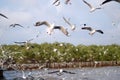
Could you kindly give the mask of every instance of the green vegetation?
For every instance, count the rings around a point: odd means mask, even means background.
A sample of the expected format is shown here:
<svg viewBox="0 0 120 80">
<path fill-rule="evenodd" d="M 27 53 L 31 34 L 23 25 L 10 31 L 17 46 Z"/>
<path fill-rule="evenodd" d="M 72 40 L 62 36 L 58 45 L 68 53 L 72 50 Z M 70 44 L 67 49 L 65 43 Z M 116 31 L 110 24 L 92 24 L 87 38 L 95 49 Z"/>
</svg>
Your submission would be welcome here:
<svg viewBox="0 0 120 80">
<path fill-rule="evenodd" d="M 76 61 L 74 62 L 83 61 L 120 61 L 120 45 L 112 44 L 114 45 L 88 45 L 90 46 L 80 45 L 74 46 L 73 44 L 67 43 L 60 43 L 56 42 L 54 43 L 50 43 L 34 44 L 36 43 L 27 44 L 31 47 L 29 49 L 25 49 L 27 48 L 23 45 L 2 45 L 1 49 L 0 50 L 0 58 L 3 59 L 8 60 L 8 59 L 12 60 L 9 62 L 14 63 L 44 63 L 49 61 L 50 62 L 72 62 Z"/>
</svg>

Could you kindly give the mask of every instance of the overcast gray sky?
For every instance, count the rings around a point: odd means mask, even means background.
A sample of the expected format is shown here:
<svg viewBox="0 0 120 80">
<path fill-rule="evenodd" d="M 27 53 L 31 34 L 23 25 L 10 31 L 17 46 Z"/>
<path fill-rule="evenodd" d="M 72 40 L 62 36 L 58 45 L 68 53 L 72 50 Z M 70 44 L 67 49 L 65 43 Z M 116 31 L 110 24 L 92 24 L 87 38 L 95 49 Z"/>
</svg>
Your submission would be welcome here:
<svg viewBox="0 0 120 80">
<path fill-rule="evenodd" d="M 76 45 L 80 44 L 89 45 L 93 44 L 100 45 L 116 44 L 120 44 L 120 3 L 115 2 L 113 1 L 101 6 L 103 8 L 100 10 L 96 10 L 95 12 L 91 13 L 89 11 L 89 7 L 85 4 L 84 4 L 82 0 L 71 0 L 71 5 L 67 4 L 69 5 L 64 4 L 64 0 L 60 0 L 61 2 L 62 3 L 58 6 L 53 5 L 51 4 L 55 1 L 53 0 L 0 0 L 0 13 L 1 13 L 7 16 L 10 19 L 6 19 L 0 16 L 0 44 L 14 44 L 14 41 L 25 41 L 29 39 L 34 38 L 38 33 L 39 31 L 39 37 L 33 40 L 32 42 L 34 43 L 53 42 L 66 42 L 71 43 Z M 69 37 L 65 36 L 63 33 L 58 30 L 54 31 L 55 32 L 51 35 L 48 35 L 46 32 L 46 26 L 34 27 L 35 22 L 40 21 L 44 21 L 44 20 L 54 24 L 63 26 L 68 29 L 69 32 L 71 36 Z M 80 30 L 82 26 L 79 25 L 84 24 L 84 23 L 96 29 L 101 29 L 104 33 L 105 34 L 101 34 L 97 33 L 92 36 L 88 35 L 89 31 L 84 30 Z M 75 31 L 71 31 L 69 26 L 66 24 L 62 18 L 63 16 L 67 18 L 70 18 L 70 22 L 74 24 L 76 24 L 76 29 Z M 98 6 L 105 0 L 85 0 L 88 2 L 94 5 L 94 6 Z M 13 28 L 9 28 L 9 25 L 14 23 L 18 23 L 24 26 L 24 28 L 19 27 Z M 116 25 L 112 25 L 112 22 L 116 23 L 114 24 Z"/>
</svg>

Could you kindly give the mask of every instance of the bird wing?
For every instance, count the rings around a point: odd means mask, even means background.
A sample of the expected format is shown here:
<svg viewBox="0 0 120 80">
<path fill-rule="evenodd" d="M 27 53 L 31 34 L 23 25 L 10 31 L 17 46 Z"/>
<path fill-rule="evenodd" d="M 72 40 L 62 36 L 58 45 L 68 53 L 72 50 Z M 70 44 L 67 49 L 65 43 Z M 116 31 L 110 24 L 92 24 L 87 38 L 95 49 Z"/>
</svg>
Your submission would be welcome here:
<svg viewBox="0 0 120 80">
<path fill-rule="evenodd" d="M 84 0 L 82 1 L 86 4 L 91 8 L 93 7 L 93 6 Z"/>
<path fill-rule="evenodd" d="M 15 42 L 13 43 L 20 44 L 27 43 L 25 42 Z"/>
<path fill-rule="evenodd" d="M 72 25 L 64 16 L 63 19 L 69 26 L 73 26 Z"/>
<path fill-rule="evenodd" d="M 60 1 L 59 0 L 56 0 L 53 3 L 53 5 L 56 4 L 55 6 L 59 6 L 60 5 Z M 58 2 L 58 3 L 57 3 Z M 57 3 L 57 4 L 56 3 Z"/>
<path fill-rule="evenodd" d="M 48 74 L 56 73 L 60 71 L 54 71 L 52 72 L 48 72 Z"/>
<path fill-rule="evenodd" d="M 101 30 L 96 30 L 96 32 L 98 32 L 102 34 L 105 33 Z"/>
<path fill-rule="evenodd" d="M 70 0 L 66 0 L 65 3 L 66 4 L 67 4 L 71 1 Z"/>
<path fill-rule="evenodd" d="M 108 3 L 109 2 L 113 0 L 106 0 L 102 2 L 101 5 Z"/>
<path fill-rule="evenodd" d="M 33 38 L 26 41 L 29 42 L 35 39 Z"/>
<path fill-rule="evenodd" d="M 36 25 L 34 26 L 38 26 L 45 25 L 49 27 L 51 27 L 51 24 L 46 21 L 41 21 L 43 22 L 36 22 Z"/>
<path fill-rule="evenodd" d="M 58 29 L 62 31 L 67 37 L 69 33 L 68 33 L 67 29 L 63 28 L 65 27 L 59 26 L 54 26 L 54 29 Z"/>
<path fill-rule="evenodd" d="M 7 19 L 8 19 L 8 17 L 0 13 L 0 15 Z"/>
<path fill-rule="evenodd" d="M 16 25 L 22 27 L 23 27 L 23 26 L 19 24 L 15 24 L 16 27 Z"/>
<path fill-rule="evenodd" d="M 14 27 L 14 25 L 12 24 L 10 25 L 8 26 L 10 27 Z"/>
<path fill-rule="evenodd" d="M 63 70 L 63 72 L 71 74 L 76 74 L 73 72 L 71 72 Z"/>
<path fill-rule="evenodd" d="M 84 27 L 80 28 L 83 29 L 87 30 L 92 31 L 92 28 L 90 27 Z"/>
</svg>

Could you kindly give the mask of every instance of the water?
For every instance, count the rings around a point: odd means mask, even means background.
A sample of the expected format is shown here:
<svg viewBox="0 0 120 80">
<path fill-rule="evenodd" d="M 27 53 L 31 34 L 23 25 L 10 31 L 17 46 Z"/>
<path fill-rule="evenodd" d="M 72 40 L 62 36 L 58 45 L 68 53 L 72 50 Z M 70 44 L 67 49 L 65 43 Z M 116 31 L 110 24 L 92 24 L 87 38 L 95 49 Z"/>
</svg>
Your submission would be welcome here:
<svg viewBox="0 0 120 80">
<path fill-rule="evenodd" d="M 93 68 L 83 68 L 67 69 L 63 69 L 71 72 L 75 72 L 77 74 L 73 74 L 63 73 L 63 75 L 59 76 L 55 73 L 51 74 L 48 74 L 48 72 L 54 71 L 59 69 L 40 70 L 24 71 L 25 72 L 25 76 L 29 76 L 27 75 L 29 74 L 36 78 L 38 77 L 42 77 L 46 80 L 119 80 L 120 78 L 120 66 L 116 66 L 114 67 L 109 67 Z M 22 71 L 6 71 L 5 70 L 4 75 L 6 79 L 7 80 L 12 80 L 17 77 L 22 77 Z M 39 79 L 34 79 L 37 80 Z"/>
</svg>

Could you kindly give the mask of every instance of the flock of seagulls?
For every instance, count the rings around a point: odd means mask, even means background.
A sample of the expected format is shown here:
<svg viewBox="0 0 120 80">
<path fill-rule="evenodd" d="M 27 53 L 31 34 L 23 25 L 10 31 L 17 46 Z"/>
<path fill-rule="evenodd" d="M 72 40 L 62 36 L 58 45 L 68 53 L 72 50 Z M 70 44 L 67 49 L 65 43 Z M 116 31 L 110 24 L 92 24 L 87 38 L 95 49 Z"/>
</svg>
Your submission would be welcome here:
<svg viewBox="0 0 120 80">
<path fill-rule="evenodd" d="M 47 25 L 46 31 L 48 35 L 52 35 L 55 30 L 57 30 L 61 31 L 64 35 L 68 37 L 71 36 L 69 32 L 68 33 L 68 28 L 65 28 L 64 26 L 52 24 L 47 21 L 39 21 L 37 22 L 36 22 L 34 26 L 36 27 L 45 25 L 46 27 Z M 112 1 L 116 1 L 116 2 L 120 3 L 120 0 L 106 0 L 102 2 L 99 6 L 100 7 L 96 7 L 85 0 L 82 0 L 84 4 L 85 4 L 90 8 L 89 12 L 90 10 L 90 13 L 95 11 L 98 10 L 102 9 L 101 6 L 107 3 Z M 81 30 L 89 30 L 89 32 L 90 30 L 89 35 L 92 35 L 96 33 L 97 32 L 103 34 L 105 33 L 101 30 L 99 29 L 93 29 L 93 27 L 88 26 L 87 27 L 85 23 L 83 27 L 81 27 Z M 75 24 L 71 23 L 70 19 L 68 18 L 67 20 L 64 16 L 63 18 L 64 22 L 68 25 L 71 30 L 71 31 L 75 31 L 77 27 L 76 26 Z M 18 42 L 16 41 L 13 43 L 20 44 L 24 44 L 27 50 L 28 48 L 29 50 L 30 46 L 28 46 L 28 43 L 32 41 L 33 40 L 38 37 L 38 35 L 33 38 L 25 41 L 20 42 L 22 41 Z M 24 26 L 21 26 L 23 25 L 16 23 L 12 23 L 14 24 L 10 24 L 9 27 L 16 28 L 14 27 L 19 27 L 24 28 Z M 61 2 L 60 0 L 55 0 L 52 4 L 52 5 L 59 6 Z M 0 16 L 1 16 L 6 19 L 7 19 L 9 18 L 5 15 L 1 13 L 0 12 Z M 71 4 L 71 0 L 65 0 L 65 4 L 68 5 L 66 4 Z M 115 25 L 114 23 L 113 25 Z"/>
<path fill-rule="evenodd" d="M 56 25 L 52 24 L 47 21 L 40 21 L 36 22 L 34 26 L 36 27 L 45 25 L 46 27 L 47 25 L 47 34 L 52 35 L 52 34 L 54 31 L 55 30 L 60 30 L 65 36 L 69 37 L 70 36 L 68 31 L 66 27 L 65 29 L 65 27 L 60 25 Z M 86 1 L 85 0 L 81 0 L 90 8 L 90 12 L 93 12 L 97 10 L 102 9 L 101 6 L 107 3 L 112 1 L 116 1 L 116 2 L 120 3 L 120 0 L 106 0 L 100 4 L 100 7 L 95 7 Z M 101 34 L 105 34 L 104 33 L 102 30 L 98 29 L 94 29 L 91 27 L 86 26 L 86 25 L 85 23 L 83 27 L 81 27 L 82 30 L 86 30 L 90 31 L 89 34 L 90 35 L 92 35 L 96 33 L 97 32 Z M 62 69 L 59 70 L 50 72 L 47 73 L 50 74 L 57 73 L 58 76 L 59 74 L 59 76 L 63 74 L 64 73 L 72 74 L 76 74 L 77 73 L 67 71 Z M 28 49 L 31 47 L 27 45 L 33 40 L 39 36 L 37 35 L 38 36 L 34 36 L 36 37 L 22 42 L 18 42 L 16 41 L 13 43 L 20 44 L 24 44 L 27 50 Z M 69 25 L 71 30 L 74 31 L 76 30 L 76 25 L 71 23 L 69 19 L 66 19 L 64 16 L 63 19 L 65 22 L 66 23 Z M 15 28 L 17 26 L 24 28 L 22 25 L 15 23 L 16 24 L 12 24 L 8 27 L 12 27 Z M 60 5 L 60 0 L 55 0 L 53 3 L 53 5 L 58 6 Z M 0 12 L 0 16 L 5 17 L 3 18 L 8 19 L 8 17 L 1 13 Z M 65 4 L 71 4 L 70 0 L 65 0 Z M 24 72 L 22 72 L 23 74 L 22 79 L 25 80 L 26 80 L 27 77 L 24 75 Z M 42 80 L 41 78 L 40 80 Z"/>
<path fill-rule="evenodd" d="M 46 25 L 47 27 L 47 34 L 51 35 L 54 31 L 55 30 L 59 29 L 57 30 L 59 30 L 65 35 L 69 37 L 70 36 L 68 31 L 66 27 L 65 29 L 65 27 L 60 25 L 56 25 L 52 24 L 47 21 L 39 21 L 37 22 L 36 22 L 34 26 L 36 27 L 39 26 Z M 90 8 L 90 12 L 93 12 L 99 9 L 103 9 L 101 7 L 102 5 L 112 1 L 115 1 L 120 3 L 120 0 L 106 0 L 101 3 L 99 7 L 95 7 L 91 4 L 85 0 L 81 0 Z M 101 30 L 97 30 L 92 28 L 93 27 L 88 27 L 84 25 L 85 26 L 80 29 L 84 30 L 88 30 L 91 32 L 88 34 L 92 35 L 96 32 L 98 32 L 102 34 L 105 33 Z M 65 22 L 65 23 L 69 25 L 72 31 L 75 31 L 76 29 L 76 25 L 71 23 L 70 24 L 70 20 L 65 18 L 64 16 L 63 19 Z M 10 25 L 8 26 L 10 27 L 14 27 L 12 28 L 18 27 L 25 28 L 23 26 L 17 23 L 15 23 Z M 59 6 L 61 1 L 59 0 L 55 0 L 52 4 L 56 6 Z M 71 4 L 71 0 L 65 0 L 65 4 Z M 9 18 L 5 15 L 1 13 L 0 12 L 0 16 L 4 17 L 4 18 L 8 19 Z M 29 42 L 26 41 L 24 42 L 14 42 L 18 44 L 24 43 L 26 44 Z"/>
</svg>

